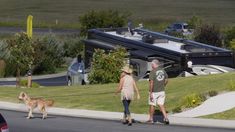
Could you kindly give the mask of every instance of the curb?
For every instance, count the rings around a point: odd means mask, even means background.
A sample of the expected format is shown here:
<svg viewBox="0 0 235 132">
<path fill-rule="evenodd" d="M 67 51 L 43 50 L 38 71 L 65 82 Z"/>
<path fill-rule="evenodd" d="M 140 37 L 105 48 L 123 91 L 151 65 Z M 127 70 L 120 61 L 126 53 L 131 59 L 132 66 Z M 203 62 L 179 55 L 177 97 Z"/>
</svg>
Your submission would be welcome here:
<svg viewBox="0 0 235 132">
<path fill-rule="evenodd" d="M 122 117 L 122 113 L 120 112 L 114 112 L 96 111 L 92 110 L 76 109 L 69 109 L 52 107 L 48 109 L 48 114 L 51 115 L 55 115 L 73 117 L 85 118 L 96 119 L 107 120 L 120 121 Z M 203 127 L 220 128 L 231 129 L 235 129 L 235 120 L 218 120 L 210 119 L 194 118 L 174 117 L 176 116 L 169 115 L 170 124 L 172 125 L 185 126 Z M 23 104 L 19 104 L 15 103 L 3 102 L 0 101 L 0 109 L 9 110 L 14 111 L 27 112 L 27 107 Z M 144 114 L 132 114 L 132 115 L 136 121 L 143 123 L 148 119 L 148 115 Z M 35 109 L 34 113 L 38 113 L 40 112 Z"/>
</svg>

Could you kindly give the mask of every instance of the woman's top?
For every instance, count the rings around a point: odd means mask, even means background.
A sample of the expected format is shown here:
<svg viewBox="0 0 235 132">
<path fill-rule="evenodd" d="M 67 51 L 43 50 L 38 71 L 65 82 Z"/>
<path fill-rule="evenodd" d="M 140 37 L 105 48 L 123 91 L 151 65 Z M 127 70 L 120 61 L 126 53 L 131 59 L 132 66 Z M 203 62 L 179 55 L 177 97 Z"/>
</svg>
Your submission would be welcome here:
<svg viewBox="0 0 235 132">
<path fill-rule="evenodd" d="M 121 100 L 125 100 L 123 99 L 129 100 L 133 100 L 134 98 L 134 80 L 132 76 L 130 75 L 125 75 L 123 78 L 124 80 L 121 92 Z"/>
</svg>

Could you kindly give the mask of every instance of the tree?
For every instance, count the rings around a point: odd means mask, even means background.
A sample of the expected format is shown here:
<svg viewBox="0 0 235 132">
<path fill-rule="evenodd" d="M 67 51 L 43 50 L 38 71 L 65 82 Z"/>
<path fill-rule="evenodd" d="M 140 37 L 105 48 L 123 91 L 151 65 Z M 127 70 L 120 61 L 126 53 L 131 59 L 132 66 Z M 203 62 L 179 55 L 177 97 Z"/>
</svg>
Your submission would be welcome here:
<svg viewBox="0 0 235 132">
<path fill-rule="evenodd" d="M 204 25 L 203 25 L 196 30 L 195 35 L 195 41 L 208 44 L 211 45 L 219 47 L 223 47 L 222 43 L 222 39 L 221 35 L 220 28 L 215 25 L 212 25 L 206 24 Z"/>
<path fill-rule="evenodd" d="M 235 50 L 235 39 L 231 40 L 229 44 L 230 44 L 230 48 L 233 50 Z"/>
<path fill-rule="evenodd" d="M 35 51 L 34 53 L 34 49 L 32 45 L 32 40 L 29 38 L 28 38 L 27 34 L 23 33 L 17 33 L 13 38 L 6 41 L 6 49 L 8 54 L 8 58 L 10 62 L 14 63 L 16 65 L 17 77 L 17 87 L 20 87 L 20 74 L 22 70 L 27 70 L 31 69 L 31 67 L 33 63 L 34 57 L 33 58 Z"/>
<path fill-rule="evenodd" d="M 70 57 L 74 58 L 77 57 L 78 54 L 82 54 L 84 50 L 84 45 L 83 40 L 86 38 L 80 37 L 78 38 L 69 39 L 65 40 L 63 47 L 64 53 L 64 57 Z"/>
<path fill-rule="evenodd" d="M 41 38 L 35 39 L 33 45 L 35 50 L 34 63 L 35 65 L 33 70 L 34 74 L 51 73 L 55 73 L 57 67 L 59 67 L 64 63 L 64 59 L 63 57 L 64 53 L 63 48 L 63 44 L 59 41 L 58 41 L 54 35 L 48 35 Z"/>
<path fill-rule="evenodd" d="M 234 42 L 235 36 L 235 26 L 232 27 L 225 32 L 225 46 L 229 48 L 233 48 L 234 49 L 233 45 L 234 47 L 234 45 L 230 43 L 233 42 Z"/>
<path fill-rule="evenodd" d="M 124 65 L 124 61 L 127 54 L 126 50 L 123 48 L 118 48 L 108 53 L 105 53 L 105 51 L 100 49 L 96 49 L 93 55 L 91 70 L 91 71 L 88 77 L 91 84 L 95 84 L 99 83 L 103 84 L 104 83 L 114 83 L 118 82 L 120 75 L 120 70 Z"/>
<path fill-rule="evenodd" d="M 190 29 L 195 29 L 201 26 L 202 24 L 202 19 L 200 17 L 196 16 L 192 16 L 187 22 L 189 26 Z"/>
<path fill-rule="evenodd" d="M 114 27 L 112 28 L 119 27 L 123 27 L 127 21 L 127 17 L 131 15 L 128 13 L 121 13 L 117 11 L 110 10 L 104 11 L 95 11 L 93 10 L 89 12 L 79 17 L 79 18 L 81 25 L 81 35 L 86 35 L 88 29 L 97 28 L 107 28 Z"/>
</svg>

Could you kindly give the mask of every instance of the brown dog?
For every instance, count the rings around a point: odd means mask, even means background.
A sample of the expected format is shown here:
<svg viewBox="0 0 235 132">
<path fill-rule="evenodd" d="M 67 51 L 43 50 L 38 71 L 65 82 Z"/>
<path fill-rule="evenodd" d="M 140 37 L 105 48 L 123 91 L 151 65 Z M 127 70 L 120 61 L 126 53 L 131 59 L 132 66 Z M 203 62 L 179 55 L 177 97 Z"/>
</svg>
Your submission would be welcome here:
<svg viewBox="0 0 235 132">
<path fill-rule="evenodd" d="M 46 107 L 51 106 L 53 106 L 54 102 L 53 100 L 45 100 L 42 98 L 30 98 L 25 92 L 21 92 L 18 98 L 20 99 L 18 100 L 23 100 L 27 107 L 29 111 L 28 116 L 27 118 L 29 119 L 34 116 L 33 115 L 32 113 L 34 108 L 35 109 L 37 106 L 39 110 L 43 115 L 42 119 L 43 119 L 47 118 L 47 114 Z"/>
</svg>

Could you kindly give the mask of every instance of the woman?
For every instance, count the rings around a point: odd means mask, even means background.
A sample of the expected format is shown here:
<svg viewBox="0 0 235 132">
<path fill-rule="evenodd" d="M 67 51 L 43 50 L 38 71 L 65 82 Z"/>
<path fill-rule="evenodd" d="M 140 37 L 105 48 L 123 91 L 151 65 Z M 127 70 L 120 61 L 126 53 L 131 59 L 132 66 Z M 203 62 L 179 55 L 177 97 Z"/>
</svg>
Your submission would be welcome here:
<svg viewBox="0 0 235 132">
<path fill-rule="evenodd" d="M 132 125 L 132 121 L 129 109 L 129 106 L 131 102 L 134 98 L 134 91 L 136 91 L 137 95 L 137 99 L 140 99 L 139 91 L 136 85 L 135 81 L 131 75 L 132 71 L 128 66 L 124 66 L 126 67 L 123 67 L 118 88 L 117 89 L 116 94 L 120 92 L 121 92 L 121 98 L 124 108 L 123 124 L 127 124 L 127 122 L 129 126 Z"/>
</svg>

